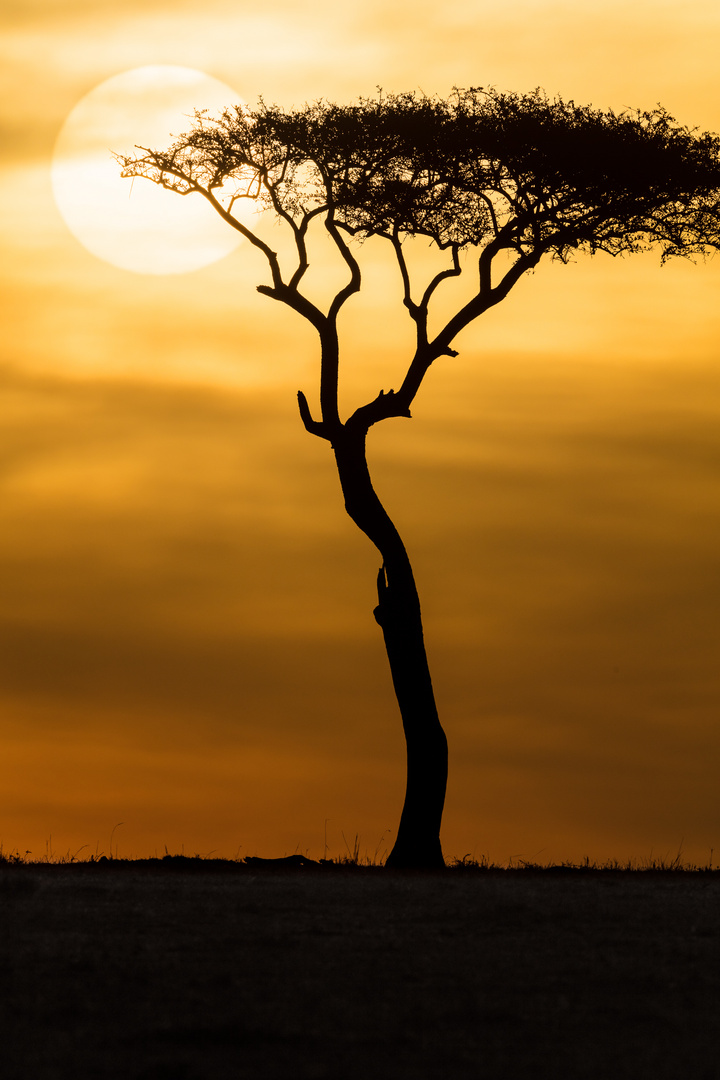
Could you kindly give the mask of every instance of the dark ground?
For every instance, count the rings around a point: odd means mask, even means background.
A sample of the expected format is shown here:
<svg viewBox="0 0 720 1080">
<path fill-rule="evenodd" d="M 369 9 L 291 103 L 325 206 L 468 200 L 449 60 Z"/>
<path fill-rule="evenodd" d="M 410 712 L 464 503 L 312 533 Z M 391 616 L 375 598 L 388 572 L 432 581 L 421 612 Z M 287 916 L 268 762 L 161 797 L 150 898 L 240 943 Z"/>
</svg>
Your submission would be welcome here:
<svg viewBox="0 0 720 1080">
<path fill-rule="evenodd" d="M 375 869 L 252 869 L 231 863 L 176 859 L 162 861 L 0 866 L 0 1074 L 5 1079 L 144 1080 L 296 1080 L 414 1080 L 462 1078 L 524 1080 L 719 1080 L 720 1063 L 720 873 L 449 870 L 443 874 L 411 875 Z"/>
</svg>

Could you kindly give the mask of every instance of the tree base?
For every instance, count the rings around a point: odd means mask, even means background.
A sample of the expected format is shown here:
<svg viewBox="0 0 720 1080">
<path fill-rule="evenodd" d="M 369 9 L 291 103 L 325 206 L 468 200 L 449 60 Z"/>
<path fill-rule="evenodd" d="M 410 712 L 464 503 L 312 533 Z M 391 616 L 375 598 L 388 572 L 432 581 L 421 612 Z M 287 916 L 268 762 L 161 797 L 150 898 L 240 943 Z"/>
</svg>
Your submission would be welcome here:
<svg viewBox="0 0 720 1080">
<path fill-rule="evenodd" d="M 412 844 L 406 844 L 398 840 L 384 864 L 386 869 L 415 870 L 431 871 L 444 870 L 446 866 L 439 840 L 424 845 Z"/>
</svg>

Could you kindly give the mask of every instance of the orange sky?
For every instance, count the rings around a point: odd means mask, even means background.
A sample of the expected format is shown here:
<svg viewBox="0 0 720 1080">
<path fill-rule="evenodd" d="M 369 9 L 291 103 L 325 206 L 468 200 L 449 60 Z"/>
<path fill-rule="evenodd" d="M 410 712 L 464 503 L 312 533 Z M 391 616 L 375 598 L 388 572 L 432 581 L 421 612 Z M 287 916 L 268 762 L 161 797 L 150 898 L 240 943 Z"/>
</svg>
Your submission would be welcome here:
<svg viewBox="0 0 720 1080">
<path fill-rule="evenodd" d="M 152 277 L 117 269 L 86 252 L 68 231 L 53 202 L 48 172 L 55 139 L 70 108 L 104 78 L 147 63 L 194 66 L 234 86 L 242 97 L 290 105 L 320 97 L 345 100 L 384 89 L 447 93 L 454 84 L 545 90 L 601 107 L 664 105 L 684 123 L 720 131 L 720 11 L 715 2 L 426 2 L 290 3 L 23 0 L 3 7 L 1 200 L 3 344 L 1 381 L 0 626 L 0 838 L 5 850 L 108 852 L 112 828 L 120 856 L 173 852 L 271 855 L 300 851 L 341 853 L 358 833 L 362 852 L 390 849 L 403 795 L 403 743 L 380 636 L 372 615 L 377 555 L 345 516 L 327 446 L 307 435 L 297 418 L 295 392 L 316 393 L 317 358 L 308 328 L 253 291 L 264 270 L 244 246 L 213 266 L 180 276 Z M 450 781 L 443 837 L 445 854 L 550 860 L 683 854 L 703 862 L 720 843 L 717 794 L 720 694 L 720 261 L 665 266 L 653 255 L 620 261 L 603 257 L 541 268 L 457 342 L 461 355 L 434 365 L 409 421 L 394 421 L 371 433 L 370 455 L 379 490 L 402 532 L 416 568 L 438 701 L 450 741 Z M 367 287 L 345 315 L 344 407 L 395 384 L 410 342 L 392 269 L 370 243 L 362 251 Z"/>
</svg>

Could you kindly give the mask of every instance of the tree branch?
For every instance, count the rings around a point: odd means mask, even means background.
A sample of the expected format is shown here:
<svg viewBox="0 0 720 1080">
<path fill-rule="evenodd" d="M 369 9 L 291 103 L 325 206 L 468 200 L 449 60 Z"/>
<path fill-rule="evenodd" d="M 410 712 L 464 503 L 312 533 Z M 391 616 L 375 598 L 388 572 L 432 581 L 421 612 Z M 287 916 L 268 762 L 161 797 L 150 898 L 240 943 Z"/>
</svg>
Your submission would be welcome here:
<svg viewBox="0 0 720 1080">
<path fill-rule="evenodd" d="M 386 238 L 390 241 L 393 247 L 400 272 L 403 286 L 403 302 L 415 322 L 417 322 L 419 310 L 417 305 L 413 302 L 411 294 L 411 287 L 409 273 L 402 248 L 402 242 L 399 236 L 399 228 L 397 225 L 391 234 L 387 234 Z"/>
<path fill-rule="evenodd" d="M 210 190 L 203 189 L 200 185 L 196 185 L 194 189 L 206 199 L 221 218 L 238 231 L 254 246 L 264 254 L 269 264 L 274 288 L 279 289 L 285 288 L 277 255 L 268 245 L 229 212 Z"/>
<path fill-rule="evenodd" d="M 435 278 L 431 281 L 426 289 L 421 302 L 421 307 L 427 311 L 432 296 L 438 286 L 445 280 L 451 277 L 459 276 L 462 272 L 459 260 L 459 245 L 454 242 L 451 246 L 453 261 L 452 267 L 438 273 Z"/>
<path fill-rule="evenodd" d="M 386 392 L 381 390 L 374 400 L 358 408 L 345 423 L 346 429 L 366 432 L 371 426 L 380 421 L 394 417 L 402 417 L 411 418 L 410 410 L 403 402 L 400 395 L 391 390 Z"/>
<path fill-rule="evenodd" d="M 349 297 L 359 291 L 361 287 L 361 273 L 359 265 L 339 231 L 331 210 L 325 218 L 325 226 L 350 271 L 350 279 L 346 286 L 337 293 L 331 304 L 328 314 L 328 319 L 334 323 L 340 310 Z"/>
<path fill-rule="evenodd" d="M 318 207 L 311 211 L 305 212 L 300 226 L 296 226 L 293 220 L 289 218 L 293 231 L 299 260 L 298 265 L 289 282 L 290 288 L 297 288 L 309 265 L 305 240 L 307 230 L 312 219 L 324 211 L 327 207 Z"/>
<path fill-rule="evenodd" d="M 403 286 L 403 302 L 416 326 L 416 349 L 421 349 L 427 342 L 427 304 L 418 306 L 412 299 L 410 277 L 402 246 L 402 242 L 399 236 L 399 228 L 396 224 L 392 234 L 384 234 L 385 238 L 389 240 L 393 247 L 400 272 Z"/>
<path fill-rule="evenodd" d="M 271 286 L 265 285 L 260 285 L 255 288 L 259 293 L 286 304 L 305 318 L 312 324 L 321 336 L 327 325 L 327 317 L 309 300 L 296 289 L 281 281 L 276 285 Z"/>
<path fill-rule="evenodd" d="M 302 391 L 298 391 L 297 397 L 299 410 L 303 424 L 308 432 L 319 437 L 329 440 L 330 436 L 327 433 L 325 424 L 321 421 L 316 421 L 312 417 L 306 397 Z"/>
</svg>

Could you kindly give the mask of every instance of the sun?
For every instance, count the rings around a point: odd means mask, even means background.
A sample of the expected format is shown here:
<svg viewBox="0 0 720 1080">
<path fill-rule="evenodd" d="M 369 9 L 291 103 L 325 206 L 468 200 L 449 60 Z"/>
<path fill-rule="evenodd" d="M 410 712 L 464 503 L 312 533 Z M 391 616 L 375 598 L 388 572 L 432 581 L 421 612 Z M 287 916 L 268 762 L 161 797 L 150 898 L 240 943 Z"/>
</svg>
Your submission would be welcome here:
<svg viewBox="0 0 720 1080">
<path fill-rule="evenodd" d="M 178 196 L 144 179 L 124 180 L 112 152 L 134 154 L 136 145 L 164 149 L 178 135 L 189 128 L 194 109 L 208 109 L 211 115 L 241 100 L 232 88 L 200 71 L 181 66 L 155 65 L 128 70 L 104 81 L 82 98 L 66 119 L 55 144 L 52 165 L 52 186 L 57 207 L 71 232 L 89 252 L 112 265 L 141 274 L 165 275 L 186 273 L 208 265 L 229 254 L 243 241 L 241 235 L 222 221 L 200 195 Z"/>
</svg>

